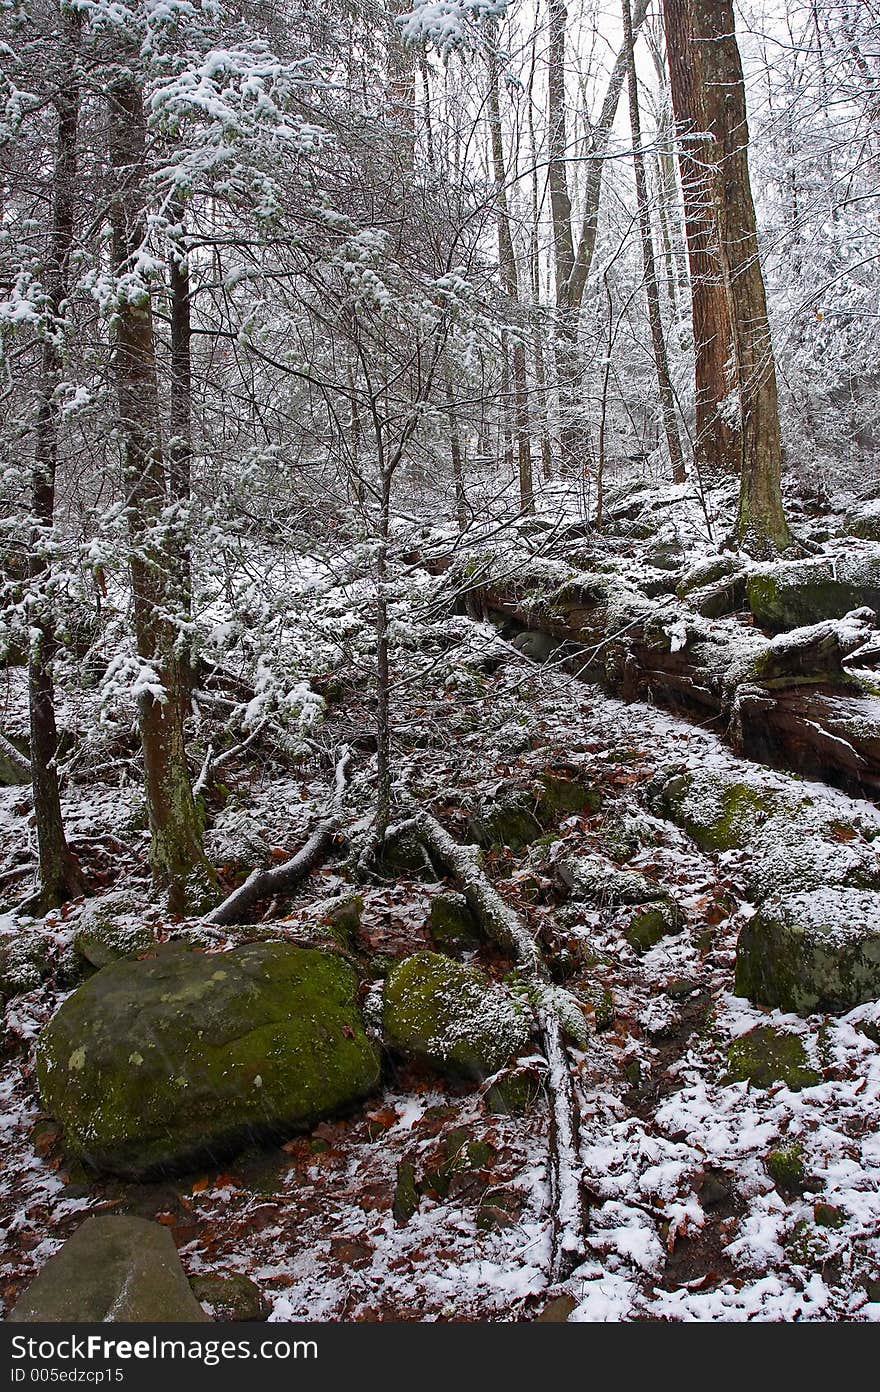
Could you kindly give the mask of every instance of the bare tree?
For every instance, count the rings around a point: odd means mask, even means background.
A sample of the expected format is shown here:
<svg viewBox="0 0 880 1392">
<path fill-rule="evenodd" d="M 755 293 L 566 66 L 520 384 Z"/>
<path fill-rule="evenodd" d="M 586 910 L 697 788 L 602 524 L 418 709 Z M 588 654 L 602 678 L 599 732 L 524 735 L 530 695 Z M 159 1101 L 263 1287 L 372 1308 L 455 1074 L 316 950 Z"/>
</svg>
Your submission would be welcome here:
<svg viewBox="0 0 880 1392">
<path fill-rule="evenodd" d="M 653 249 L 650 209 L 642 141 L 634 41 L 630 0 L 623 0 L 622 8 L 625 46 L 627 55 L 629 110 L 633 147 L 633 159 L 644 276 L 650 331 L 666 442 L 674 481 L 684 483 L 686 475 L 676 415 L 675 399 L 670 376 L 662 319 L 660 299 Z"/>
</svg>

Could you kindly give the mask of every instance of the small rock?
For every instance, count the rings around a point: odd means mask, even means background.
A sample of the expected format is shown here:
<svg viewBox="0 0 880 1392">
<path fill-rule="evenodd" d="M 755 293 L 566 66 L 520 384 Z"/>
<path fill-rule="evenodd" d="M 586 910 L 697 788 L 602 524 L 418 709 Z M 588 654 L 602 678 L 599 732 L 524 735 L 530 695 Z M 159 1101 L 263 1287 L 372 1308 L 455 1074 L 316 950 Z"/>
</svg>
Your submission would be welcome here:
<svg viewBox="0 0 880 1392">
<path fill-rule="evenodd" d="M 680 933 L 684 927 L 684 917 L 672 900 L 664 900 L 646 906 L 636 911 L 625 930 L 626 939 L 636 951 L 645 952 L 662 940 L 664 937 Z"/>
<path fill-rule="evenodd" d="M 768 1153 L 765 1162 L 768 1174 L 779 1192 L 786 1197 L 794 1197 L 802 1194 L 807 1182 L 803 1147 L 797 1142 L 785 1147 L 781 1147 Z"/>
<path fill-rule="evenodd" d="M 543 1090 L 541 1072 L 534 1066 L 525 1066 L 510 1071 L 499 1077 L 487 1090 L 483 1099 L 487 1110 L 492 1114 L 505 1115 L 515 1115 L 528 1113 L 540 1098 Z"/>
<path fill-rule="evenodd" d="M 190 1287 L 200 1304 L 209 1306 L 215 1318 L 225 1322 L 257 1322 L 265 1320 L 272 1307 L 257 1285 L 241 1272 L 228 1275 L 200 1274 L 190 1277 Z"/>
<path fill-rule="evenodd" d="M 577 1307 L 578 1301 L 572 1296 L 568 1294 L 563 1294 L 550 1299 L 536 1318 L 536 1322 L 567 1322 L 570 1316 Z"/>
<path fill-rule="evenodd" d="M 569 891 L 571 898 L 580 901 L 590 901 L 614 906 L 634 904 L 639 905 L 667 898 L 663 888 L 639 873 L 618 868 L 597 855 L 563 857 L 556 865 L 556 876 Z"/>
<path fill-rule="evenodd" d="M 0 940 L 0 995 L 7 998 L 36 989 L 42 980 L 51 971 L 52 943 L 47 936 L 38 932 L 23 931 Z"/>
<path fill-rule="evenodd" d="M 815 1224 L 820 1227 L 838 1229 L 846 1225 L 847 1217 L 845 1211 L 839 1207 L 822 1201 L 815 1203 L 813 1212 Z"/>
<path fill-rule="evenodd" d="M 445 891 L 432 898 L 429 914 L 428 930 L 436 946 L 446 951 L 475 946 L 480 940 L 479 926 L 464 895 L 451 891 Z"/>
<path fill-rule="evenodd" d="M 420 1198 L 413 1164 L 408 1160 L 402 1160 L 397 1167 L 397 1177 L 392 1208 L 394 1220 L 400 1226 L 406 1225 L 419 1208 Z"/>
<path fill-rule="evenodd" d="M 135 957 L 156 946 L 153 931 L 143 923 L 143 906 L 132 896 L 123 892 L 114 892 L 85 902 L 79 916 L 73 942 L 75 952 L 92 966 L 99 969 L 123 958 Z"/>
</svg>

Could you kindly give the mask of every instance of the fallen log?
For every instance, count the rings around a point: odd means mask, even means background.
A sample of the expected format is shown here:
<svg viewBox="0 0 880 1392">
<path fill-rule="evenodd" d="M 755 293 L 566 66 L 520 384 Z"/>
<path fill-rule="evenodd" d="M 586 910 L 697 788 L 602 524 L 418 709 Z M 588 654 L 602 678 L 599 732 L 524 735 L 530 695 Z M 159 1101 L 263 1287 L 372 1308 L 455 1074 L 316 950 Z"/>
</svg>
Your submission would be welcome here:
<svg viewBox="0 0 880 1392">
<path fill-rule="evenodd" d="M 567 1017 L 566 1002 L 577 1009 L 571 997 L 552 985 L 535 938 L 520 915 L 502 899 L 479 865 L 478 847 L 459 844 L 432 815 L 423 811 L 388 831 L 390 837 L 411 834 L 457 881 L 476 919 L 488 937 L 512 956 L 529 984 L 546 1062 L 550 1107 L 549 1164 L 553 1229 L 551 1280 L 563 1280 L 584 1257 L 585 1210 L 581 1178 L 582 1167 L 579 1154 L 579 1111 L 563 1033 Z"/>
<path fill-rule="evenodd" d="M 304 879 L 326 856 L 332 847 L 341 822 L 342 804 L 351 754 L 348 746 L 344 746 L 335 767 L 333 791 L 314 828 L 304 845 L 294 856 L 277 866 L 254 869 L 244 882 L 202 919 L 206 925 L 223 926 L 240 922 L 260 902 L 282 892 L 288 892 Z"/>
<path fill-rule="evenodd" d="M 517 627 L 550 635 L 560 644 L 557 660 L 572 674 L 596 682 L 626 701 L 645 699 L 686 716 L 712 721 L 738 753 L 769 765 L 831 783 L 856 796 L 880 797 L 880 698 L 854 669 L 862 652 L 868 657 L 876 646 L 876 615 L 867 608 L 770 638 L 735 619 L 707 619 L 674 594 L 651 600 L 618 575 L 582 573 L 559 582 L 559 571 L 551 565 L 542 580 L 540 572 L 497 584 L 487 579 L 469 587 L 469 600 L 510 619 Z M 453 568 L 446 583 L 461 592 Z"/>
</svg>

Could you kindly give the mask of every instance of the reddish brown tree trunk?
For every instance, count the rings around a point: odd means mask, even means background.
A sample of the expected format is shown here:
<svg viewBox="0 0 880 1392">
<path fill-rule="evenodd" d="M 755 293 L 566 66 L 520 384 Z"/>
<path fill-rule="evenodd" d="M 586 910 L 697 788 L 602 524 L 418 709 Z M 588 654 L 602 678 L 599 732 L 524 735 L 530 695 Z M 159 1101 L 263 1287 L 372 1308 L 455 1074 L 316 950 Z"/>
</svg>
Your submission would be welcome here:
<svg viewBox="0 0 880 1392">
<path fill-rule="evenodd" d="M 730 418 L 734 387 L 732 369 L 734 348 L 732 323 L 721 248 L 716 197 L 716 173 L 722 153 L 710 126 L 704 103 L 706 80 L 704 64 L 705 51 L 695 27 L 695 6 L 691 0 L 662 0 L 670 74 L 670 86 L 679 147 L 679 159 L 690 270 L 695 367 L 695 464 L 703 476 L 740 472 L 742 460 L 739 432 Z"/>
</svg>

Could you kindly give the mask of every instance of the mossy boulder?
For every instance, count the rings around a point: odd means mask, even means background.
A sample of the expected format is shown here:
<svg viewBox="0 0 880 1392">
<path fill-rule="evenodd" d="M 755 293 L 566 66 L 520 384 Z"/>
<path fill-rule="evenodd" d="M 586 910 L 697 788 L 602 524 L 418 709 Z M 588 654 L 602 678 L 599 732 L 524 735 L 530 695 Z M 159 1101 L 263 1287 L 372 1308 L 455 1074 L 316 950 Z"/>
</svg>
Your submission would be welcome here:
<svg viewBox="0 0 880 1392">
<path fill-rule="evenodd" d="M 627 940 L 636 951 L 645 952 L 660 942 L 663 938 L 680 933 L 684 926 L 684 918 L 678 906 L 672 900 L 662 900 L 642 907 L 635 912 L 628 923 L 625 933 Z"/>
<path fill-rule="evenodd" d="M 576 775 L 545 770 L 539 775 L 537 793 L 538 815 L 544 826 L 553 824 L 561 818 L 578 815 L 582 816 L 596 813 L 600 808 L 602 800 L 601 790 Z"/>
<path fill-rule="evenodd" d="M 858 888 L 880 888 L 880 857 L 875 843 L 877 825 L 857 815 L 843 817 L 836 805 L 810 796 L 798 783 L 718 769 L 703 769 L 675 775 L 665 782 L 659 800 L 662 810 L 706 851 L 749 850 L 748 863 L 744 866 L 746 894 L 757 903 L 772 893 L 816 889 L 837 884 Z"/>
<path fill-rule="evenodd" d="M 779 1082 L 784 1083 L 792 1092 L 818 1085 L 822 1080 L 821 1075 L 811 1064 L 802 1040 L 796 1035 L 768 1026 L 758 1026 L 732 1041 L 727 1050 L 727 1081 L 748 1081 L 758 1088 L 768 1088 Z"/>
<path fill-rule="evenodd" d="M 819 1010 L 841 1013 L 880 997 L 880 892 L 834 887 L 822 891 L 778 896 L 766 901 L 741 931 L 737 946 L 735 992 L 759 1004 L 804 1013 Z"/>
<path fill-rule="evenodd" d="M 845 535 L 861 539 L 880 542 L 880 499 L 873 499 L 862 503 L 851 509 L 844 517 L 842 530 Z"/>
<path fill-rule="evenodd" d="M 428 930 L 435 945 L 443 950 L 452 951 L 475 946 L 480 940 L 479 926 L 463 894 L 448 890 L 432 898 L 428 920 Z"/>
<path fill-rule="evenodd" d="M 368 1093 L 379 1080 L 379 1054 L 365 1034 L 357 1002 L 357 979 L 349 966 L 334 954 L 272 942 L 251 944 L 210 956 L 176 943 L 145 959 L 120 961 L 104 968 L 69 997 L 40 1036 L 37 1051 L 37 1076 L 45 1109 L 63 1123 L 68 1151 L 96 1168 L 136 1179 L 221 1156 L 257 1138 L 287 1134 L 345 1106 Z"/>
<path fill-rule="evenodd" d="M 526 1043 L 531 1029 L 525 1006 L 504 987 L 491 981 L 484 973 L 436 953 L 421 952 L 401 961 L 389 974 L 384 987 L 383 1027 L 390 1046 L 450 1074 L 482 1078 L 499 1071 Z"/>
<path fill-rule="evenodd" d="M 684 598 L 694 591 L 700 590 L 726 580 L 744 570 L 744 561 L 737 555 L 730 552 L 707 557 L 688 568 L 682 576 L 677 587 L 677 593 L 680 598 Z"/>
<path fill-rule="evenodd" d="M 190 1286 L 195 1297 L 203 1307 L 207 1306 L 216 1320 L 224 1322 L 258 1322 L 267 1319 L 271 1306 L 257 1285 L 241 1272 L 224 1275 L 203 1272 L 190 1278 Z"/>
<path fill-rule="evenodd" d="M 131 896 L 123 892 L 115 892 L 98 898 L 87 900 L 81 911 L 74 936 L 74 949 L 77 955 L 94 967 L 101 968 L 123 958 L 137 956 L 152 949 L 156 945 L 153 931 L 143 922 L 143 906 Z"/>
<path fill-rule="evenodd" d="M 833 558 L 812 558 L 800 561 L 762 566 L 751 573 L 746 586 L 749 606 L 756 620 L 762 627 L 778 632 L 811 625 L 823 620 L 841 618 L 851 611 L 864 606 L 880 611 L 880 548 L 869 548 Z"/>
<path fill-rule="evenodd" d="M 535 800 L 527 792 L 514 789 L 500 793 L 496 799 L 474 813 L 469 820 L 470 838 L 484 848 L 507 848 L 514 851 L 523 849 L 541 836 L 544 829 L 536 814 Z"/>
<path fill-rule="evenodd" d="M 759 829 L 769 817 L 786 809 L 784 797 L 765 784 L 719 769 L 701 769 L 674 775 L 665 782 L 659 795 L 660 810 L 682 829 L 705 851 L 727 851 L 751 844 Z"/>
<path fill-rule="evenodd" d="M 169 1228 L 139 1217 L 101 1213 L 87 1218 L 55 1255 L 50 1258 L 8 1316 L 8 1321 L 95 1324 L 106 1322 L 148 1322 L 181 1323 L 208 1322 L 208 1316 L 197 1301 L 183 1272 Z"/>
</svg>

